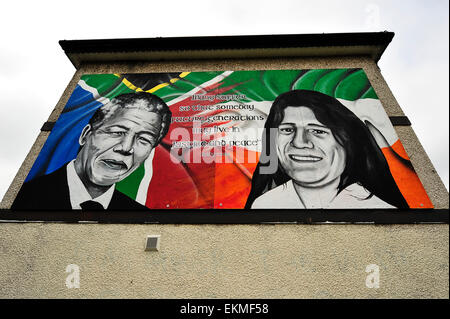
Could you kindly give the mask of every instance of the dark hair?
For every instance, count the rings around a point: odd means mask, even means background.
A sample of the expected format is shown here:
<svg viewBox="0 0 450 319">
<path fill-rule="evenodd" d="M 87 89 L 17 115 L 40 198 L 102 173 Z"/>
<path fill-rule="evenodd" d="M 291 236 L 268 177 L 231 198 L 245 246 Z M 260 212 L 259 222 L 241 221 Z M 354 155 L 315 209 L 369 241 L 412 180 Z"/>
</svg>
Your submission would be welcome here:
<svg viewBox="0 0 450 319">
<path fill-rule="evenodd" d="M 277 128 L 284 118 L 284 111 L 288 106 L 297 107 L 303 106 L 311 109 L 318 121 L 328 127 L 337 141 L 344 149 L 346 153 L 346 165 L 339 182 L 338 193 L 353 183 L 358 183 L 371 193 L 368 198 L 374 195 L 394 206 L 400 208 L 408 208 L 407 203 L 397 186 L 391 174 L 386 160 L 382 152 L 368 128 L 359 118 L 336 99 L 320 92 L 305 90 L 294 90 L 279 95 L 273 103 L 265 124 L 262 140 L 262 153 L 252 178 L 252 187 L 245 208 L 250 208 L 256 198 L 269 190 L 287 182 L 291 179 L 284 171 L 279 161 L 275 174 L 267 174 L 261 173 L 261 169 L 270 164 L 270 159 L 277 156 L 270 153 L 276 151 L 270 146 L 275 144 L 275 136 L 271 136 L 271 128 Z"/>
<path fill-rule="evenodd" d="M 104 122 L 114 115 L 118 110 L 125 108 L 138 108 L 161 115 L 161 127 L 159 137 L 154 147 L 159 144 L 168 131 L 171 120 L 172 113 L 166 103 L 160 98 L 150 93 L 144 92 L 136 92 L 132 93 L 128 93 L 117 96 L 96 111 L 90 120 L 89 123 L 94 130 L 101 126 Z M 140 104 L 136 103 L 140 101 L 145 102 Z"/>
</svg>

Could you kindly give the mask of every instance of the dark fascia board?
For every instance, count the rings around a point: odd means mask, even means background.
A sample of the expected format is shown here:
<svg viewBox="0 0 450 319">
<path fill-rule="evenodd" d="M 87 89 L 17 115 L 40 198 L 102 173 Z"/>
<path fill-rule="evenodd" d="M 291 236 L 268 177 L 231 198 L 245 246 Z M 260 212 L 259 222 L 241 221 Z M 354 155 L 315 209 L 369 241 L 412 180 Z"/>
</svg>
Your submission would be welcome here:
<svg viewBox="0 0 450 319">
<path fill-rule="evenodd" d="M 395 33 L 385 31 L 383 32 L 344 33 L 302 34 L 258 35 L 224 36 L 183 37 L 172 37 L 113 39 L 72 40 L 62 40 L 58 42 L 77 69 L 83 62 L 122 61 L 142 59 L 147 60 L 163 59 L 164 54 L 172 58 L 183 58 L 187 59 L 211 57 L 211 53 L 223 51 L 221 57 L 226 57 L 228 53 L 230 57 L 258 57 L 271 56 L 278 53 L 282 56 L 300 56 L 304 55 L 315 56 L 315 48 L 318 56 L 345 55 L 352 55 L 352 48 L 355 48 L 355 54 L 365 54 L 371 56 L 373 60 L 377 62 L 393 38 Z M 202 52 L 207 54 L 198 54 Z"/>
</svg>

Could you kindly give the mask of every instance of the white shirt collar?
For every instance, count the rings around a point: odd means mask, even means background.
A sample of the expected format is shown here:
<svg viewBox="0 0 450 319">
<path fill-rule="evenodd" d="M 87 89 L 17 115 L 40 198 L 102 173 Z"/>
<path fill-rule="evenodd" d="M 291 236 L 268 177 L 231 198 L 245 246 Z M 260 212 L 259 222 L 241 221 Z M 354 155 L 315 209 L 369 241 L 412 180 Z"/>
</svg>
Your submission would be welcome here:
<svg viewBox="0 0 450 319">
<path fill-rule="evenodd" d="M 67 180 L 69 189 L 70 199 L 72 209 L 81 209 L 80 204 L 86 201 L 93 200 L 99 203 L 106 209 L 109 205 L 113 195 L 115 187 L 113 185 L 104 193 L 100 196 L 93 199 L 88 192 L 85 187 L 75 170 L 74 163 L 73 159 L 67 166 Z"/>
</svg>

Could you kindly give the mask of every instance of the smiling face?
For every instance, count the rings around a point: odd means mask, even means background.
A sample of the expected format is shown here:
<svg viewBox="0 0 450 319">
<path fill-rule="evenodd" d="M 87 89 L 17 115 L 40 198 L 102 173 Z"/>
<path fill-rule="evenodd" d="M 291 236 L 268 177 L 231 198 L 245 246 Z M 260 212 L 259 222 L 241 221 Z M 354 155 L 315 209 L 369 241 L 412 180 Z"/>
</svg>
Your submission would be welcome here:
<svg viewBox="0 0 450 319">
<path fill-rule="evenodd" d="M 127 108 L 123 108 L 117 111 L 97 128 L 93 129 L 89 124 L 84 128 L 79 141 L 82 146 L 74 165 L 81 171 L 81 179 L 100 186 L 109 186 L 123 179 L 129 175 L 147 159 L 152 149 L 157 143 L 161 128 L 161 117 L 156 113 L 144 109 L 136 108 L 132 105 Z"/>
<path fill-rule="evenodd" d="M 298 184 L 309 187 L 316 187 L 324 185 L 336 180 L 343 172 L 345 168 L 346 156 L 344 148 L 338 143 L 330 129 L 316 119 L 315 115 L 311 109 L 303 106 L 299 107 L 288 106 L 284 111 L 284 117 L 279 126 L 276 140 L 277 144 L 277 152 L 279 160 L 287 175 L 291 177 Z"/>
</svg>

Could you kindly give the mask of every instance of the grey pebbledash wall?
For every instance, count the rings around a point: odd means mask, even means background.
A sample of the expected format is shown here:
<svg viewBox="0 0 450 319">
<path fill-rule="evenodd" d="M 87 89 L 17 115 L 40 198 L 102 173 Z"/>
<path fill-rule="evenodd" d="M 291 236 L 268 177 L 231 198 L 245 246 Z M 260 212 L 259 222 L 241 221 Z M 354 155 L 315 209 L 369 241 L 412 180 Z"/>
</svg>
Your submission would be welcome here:
<svg viewBox="0 0 450 319">
<path fill-rule="evenodd" d="M 27 223 L 0 222 L 0 298 L 245 298 L 448 298 L 449 224 L 382 225 L 157 225 Z M 374 61 L 367 57 L 347 57 L 208 60 L 184 60 L 162 62 L 85 64 L 78 69 L 48 120 L 55 122 L 82 74 L 97 73 L 139 73 L 185 71 L 340 68 L 363 68 L 389 116 L 404 115 Z M 410 126 L 396 126 L 396 130 L 435 208 L 449 209 L 448 193 Z M 0 209 L 9 208 L 50 132 L 41 132 L 2 201 Z M 65 282 L 68 275 L 65 271 L 68 264 L 77 264 L 80 268 L 80 288 L 67 288 Z M 380 288 L 366 288 L 366 270 L 368 264 L 377 264 L 380 270 Z M 157 252 L 144 252 L 145 237 L 151 234 L 161 235 L 161 250 Z"/>
</svg>

